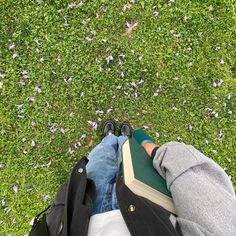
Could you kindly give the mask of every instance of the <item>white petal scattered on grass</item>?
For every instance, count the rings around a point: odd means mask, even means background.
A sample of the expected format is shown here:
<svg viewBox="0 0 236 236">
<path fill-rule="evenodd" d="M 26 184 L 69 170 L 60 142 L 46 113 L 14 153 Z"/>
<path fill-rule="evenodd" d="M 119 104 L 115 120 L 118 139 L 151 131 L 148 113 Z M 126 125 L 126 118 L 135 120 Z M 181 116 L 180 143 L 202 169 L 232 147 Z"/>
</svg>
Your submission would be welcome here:
<svg viewBox="0 0 236 236">
<path fill-rule="evenodd" d="M 15 193 L 17 193 L 19 191 L 19 187 L 17 185 L 13 185 L 13 187 L 12 188 Z"/>
<path fill-rule="evenodd" d="M 77 141 L 74 145 L 75 148 L 77 149 L 82 146 L 81 142 L 79 141 Z"/>
<path fill-rule="evenodd" d="M 178 33 L 176 34 L 173 35 L 178 38 L 182 36 L 181 33 Z"/>
<path fill-rule="evenodd" d="M 95 113 L 98 114 L 104 114 L 104 111 L 102 110 L 96 110 Z"/>
<path fill-rule="evenodd" d="M 203 33 L 204 32 L 198 32 L 198 36 L 201 37 Z"/>
<path fill-rule="evenodd" d="M 0 164 L 0 169 L 3 169 L 5 166 L 5 164 L 1 163 Z"/>
<path fill-rule="evenodd" d="M 31 77 L 28 75 L 23 75 L 24 80 L 25 79 L 29 79 Z"/>
<path fill-rule="evenodd" d="M 53 126 L 50 127 L 50 132 L 55 133 L 57 131 L 57 127 Z"/>
<path fill-rule="evenodd" d="M 156 131 L 155 136 L 158 138 L 160 138 L 160 134 L 157 132 Z"/>
<path fill-rule="evenodd" d="M 29 193 L 33 191 L 33 188 L 30 188 L 26 189 L 26 192 Z"/>
<path fill-rule="evenodd" d="M 125 59 L 126 55 L 122 53 L 121 55 L 120 53 L 120 57 L 123 59 Z"/>
<path fill-rule="evenodd" d="M 37 39 L 33 41 L 38 45 L 40 45 L 39 39 L 38 41 Z"/>
<path fill-rule="evenodd" d="M 213 11 L 213 6 L 211 4 L 208 8 L 209 11 Z"/>
<path fill-rule="evenodd" d="M 4 207 L 4 211 L 7 215 L 12 209 L 10 207 L 6 207 L 5 209 Z"/>
<path fill-rule="evenodd" d="M 144 83 L 144 80 L 142 79 L 137 83 L 140 84 Z"/>
<path fill-rule="evenodd" d="M 11 44 L 10 44 L 8 48 L 9 48 L 9 50 L 13 49 L 17 46 L 13 43 Z"/>
<path fill-rule="evenodd" d="M 190 123 L 188 126 L 188 130 L 191 131 L 193 130 L 193 127 Z"/>
<path fill-rule="evenodd" d="M 4 198 L 1 202 L 2 207 L 4 208 L 6 204 Z"/>
<path fill-rule="evenodd" d="M 40 62 L 44 62 L 44 57 L 41 57 L 40 60 Z"/>
<path fill-rule="evenodd" d="M 72 9 L 76 7 L 77 6 L 76 2 L 72 2 L 68 4 L 68 8 L 71 8 Z"/>
<path fill-rule="evenodd" d="M 227 98 L 229 101 L 232 97 L 232 95 L 230 94 L 229 95 L 228 93 Z"/>
<path fill-rule="evenodd" d="M 233 113 L 230 109 L 228 112 L 229 115 L 232 115 Z"/>
<path fill-rule="evenodd" d="M 220 64 L 224 65 L 223 64 L 225 63 L 223 57 L 220 62 Z"/>
<path fill-rule="evenodd" d="M 179 81 L 179 77 L 174 77 L 173 80 L 177 81 L 178 79 Z"/>
<path fill-rule="evenodd" d="M 64 78 L 64 82 L 67 84 L 71 82 L 72 82 L 73 78 L 71 77 L 67 78 Z"/>
<path fill-rule="evenodd" d="M 177 136 L 176 140 L 179 142 L 183 139 L 179 136 Z"/>
<path fill-rule="evenodd" d="M 111 55 L 108 56 L 104 59 L 108 62 L 106 63 L 109 64 L 111 60 L 112 61 L 113 60 L 113 56 Z"/>
<path fill-rule="evenodd" d="M 107 113 L 109 113 L 113 111 L 112 107 L 111 109 L 110 107 L 107 111 Z"/>
<path fill-rule="evenodd" d="M 218 134 L 218 141 L 221 142 L 223 141 L 224 137 L 224 133 L 222 129 L 221 128 Z"/>
<path fill-rule="evenodd" d="M 102 118 L 98 117 L 97 119 L 100 123 L 102 120 Z"/>
<path fill-rule="evenodd" d="M 172 105 L 172 110 L 177 111 L 178 111 L 178 109 L 173 103 Z"/>
<path fill-rule="evenodd" d="M 60 131 L 62 134 L 65 134 L 65 129 L 63 128 L 61 128 Z"/>
<path fill-rule="evenodd" d="M 35 102 L 35 98 L 33 97 L 27 97 L 27 100 L 31 102 Z"/>
<path fill-rule="evenodd" d="M 31 147 L 35 147 L 36 146 L 36 142 L 33 140 L 31 140 Z"/>
<path fill-rule="evenodd" d="M 40 94 L 42 92 L 41 87 L 40 89 L 37 85 L 35 88 L 35 91 Z"/>
<path fill-rule="evenodd" d="M 42 4 L 43 2 L 43 0 L 37 0 L 35 1 L 39 4 Z"/>
<path fill-rule="evenodd" d="M 84 92 L 81 92 L 80 96 L 83 97 L 84 96 Z"/>
<path fill-rule="evenodd" d="M 13 59 L 17 58 L 18 56 L 17 52 L 16 54 L 15 52 L 12 56 Z"/>
<path fill-rule="evenodd" d="M 88 122 L 93 130 L 97 130 L 98 125 L 97 124 L 97 123 L 92 121 L 88 121 Z"/>
<path fill-rule="evenodd" d="M 217 85 L 219 86 L 217 87 L 220 87 L 224 81 L 225 80 L 220 79 L 220 80 Z"/>
<path fill-rule="evenodd" d="M 44 195 L 43 198 L 45 202 L 49 200 L 50 198 L 50 196 L 48 195 Z"/>
<path fill-rule="evenodd" d="M 88 36 L 87 36 L 84 38 L 88 41 L 92 41 L 92 38 Z"/>
<path fill-rule="evenodd" d="M 207 144 L 209 144 L 209 141 L 206 139 L 203 141 Z"/>
<path fill-rule="evenodd" d="M 82 134 L 80 138 L 80 140 L 82 140 L 86 138 L 88 136 L 86 134 Z"/>
<path fill-rule="evenodd" d="M 83 19 L 82 24 L 85 26 L 89 25 L 88 24 L 88 22 L 84 20 Z"/>
<path fill-rule="evenodd" d="M 217 83 L 215 82 L 214 81 L 212 85 L 214 86 L 212 87 L 217 87 Z"/>
<path fill-rule="evenodd" d="M 1 74 L 0 72 L 0 78 L 4 79 L 3 78 L 5 77 L 5 74 Z"/>
<path fill-rule="evenodd" d="M 143 58 L 143 56 L 139 56 L 138 59 L 141 61 Z"/>
<path fill-rule="evenodd" d="M 34 219 L 33 217 L 29 223 L 30 226 L 33 226 L 34 224 L 35 216 Z"/>
<path fill-rule="evenodd" d="M 28 70 L 24 70 L 20 73 L 23 75 L 27 75 L 28 74 Z"/>
<path fill-rule="evenodd" d="M 154 17 L 157 17 L 161 14 L 159 12 L 155 11 L 153 13 Z"/>
<path fill-rule="evenodd" d="M 46 165 L 47 169 L 48 168 L 51 166 L 52 162 L 51 159 Z"/>
<path fill-rule="evenodd" d="M 70 147 L 69 146 L 68 152 L 69 154 L 73 154 L 74 152 L 74 150 Z"/>
<path fill-rule="evenodd" d="M 149 129 L 149 126 L 147 125 L 143 125 L 144 130 L 145 129 Z"/>
</svg>

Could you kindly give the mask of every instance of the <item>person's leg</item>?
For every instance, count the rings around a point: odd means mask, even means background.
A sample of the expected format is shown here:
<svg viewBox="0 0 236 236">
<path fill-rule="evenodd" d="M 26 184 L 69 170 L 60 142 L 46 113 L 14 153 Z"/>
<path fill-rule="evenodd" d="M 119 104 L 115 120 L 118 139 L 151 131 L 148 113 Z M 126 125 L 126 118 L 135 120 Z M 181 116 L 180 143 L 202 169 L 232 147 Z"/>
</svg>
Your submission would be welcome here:
<svg viewBox="0 0 236 236">
<path fill-rule="evenodd" d="M 122 146 L 125 141 L 130 137 L 122 135 L 118 137 L 118 157 L 117 155 L 118 159 L 118 167 L 119 167 L 122 160 Z"/>
<path fill-rule="evenodd" d="M 119 206 L 117 201 L 116 192 L 116 182 L 118 175 L 118 173 L 121 161 L 122 161 L 122 146 L 125 141 L 130 137 L 126 136 L 121 135 L 121 136 L 118 137 L 118 156 L 117 154 L 118 160 L 118 167 L 116 173 L 115 183 L 113 184 L 112 193 L 112 210 L 119 209 Z"/>
<path fill-rule="evenodd" d="M 93 209 L 93 214 L 105 212 L 111 210 L 112 186 L 116 179 L 116 175 L 117 169 L 116 162 L 117 146 L 118 144 L 116 135 L 111 134 L 103 138 L 102 142 L 95 147 L 91 152 L 88 157 L 89 161 L 86 167 L 87 172 L 87 176 L 95 182 L 97 195 L 96 198 Z"/>
<path fill-rule="evenodd" d="M 122 161 L 122 146 L 126 140 L 130 137 L 131 137 L 133 130 L 130 124 L 125 122 L 121 124 L 120 131 L 120 136 L 118 138 L 118 166 L 116 174 L 116 180 L 117 180 L 120 164 Z M 114 183 L 112 191 L 112 209 L 119 209 L 119 206 L 117 201 L 116 192 L 116 183 Z"/>
</svg>

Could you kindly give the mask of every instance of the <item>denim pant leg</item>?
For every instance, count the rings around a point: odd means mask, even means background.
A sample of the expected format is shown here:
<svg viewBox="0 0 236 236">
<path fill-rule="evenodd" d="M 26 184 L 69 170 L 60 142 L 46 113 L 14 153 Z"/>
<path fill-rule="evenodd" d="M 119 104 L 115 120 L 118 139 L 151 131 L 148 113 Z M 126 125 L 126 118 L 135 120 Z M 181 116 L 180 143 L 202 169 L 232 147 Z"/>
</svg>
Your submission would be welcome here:
<svg viewBox="0 0 236 236">
<path fill-rule="evenodd" d="M 123 143 L 129 138 L 126 136 L 119 136 L 118 139 L 118 168 L 122 160 L 122 152 L 121 154 L 122 150 L 122 147 Z"/>
<path fill-rule="evenodd" d="M 90 153 L 88 157 L 89 161 L 86 167 L 87 172 L 87 176 L 95 182 L 97 195 L 93 208 L 93 214 L 96 214 L 112 210 L 111 201 L 112 203 L 112 190 L 114 183 L 116 180 L 116 175 L 117 169 L 116 162 L 117 146 L 118 142 L 116 136 L 112 134 L 105 137 L 100 144 L 97 145 Z"/>
<path fill-rule="evenodd" d="M 119 136 L 118 139 L 118 168 L 116 174 L 116 180 L 118 176 L 119 167 L 122 160 L 122 147 L 123 143 L 129 138 L 126 136 Z M 117 209 L 119 209 L 119 206 L 117 201 L 116 192 L 116 181 L 113 186 L 112 193 L 112 210 Z"/>
</svg>

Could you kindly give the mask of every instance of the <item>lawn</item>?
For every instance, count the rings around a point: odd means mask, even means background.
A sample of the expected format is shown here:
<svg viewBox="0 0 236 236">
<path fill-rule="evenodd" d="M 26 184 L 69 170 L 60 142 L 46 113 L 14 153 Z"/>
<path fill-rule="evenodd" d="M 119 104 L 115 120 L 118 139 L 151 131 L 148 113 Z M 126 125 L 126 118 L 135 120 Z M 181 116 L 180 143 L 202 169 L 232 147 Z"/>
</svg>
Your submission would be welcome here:
<svg viewBox="0 0 236 236">
<path fill-rule="evenodd" d="M 23 0 L 1 0 L 0 5 L 0 94 L 1 98 L 0 109 L 0 200 L 2 206 L 0 212 L 0 235 L 26 235 L 30 228 L 29 223 L 35 215 L 49 205 L 58 188 L 68 176 L 72 167 L 80 157 L 86 155 L 100 140 L 100 125 L 106 118 L 112 118 L 119 122 L 128 121 L 136 128 L 143 127 L 160 145 L 169 141 L 181 141 L 191 144 L 221 165 L 227 173 L 236 187 L 236 28 L 235 0 L 215 0 L 189 1 L 185 0 L 135 1 L 95 1 Z"/>
</svg>

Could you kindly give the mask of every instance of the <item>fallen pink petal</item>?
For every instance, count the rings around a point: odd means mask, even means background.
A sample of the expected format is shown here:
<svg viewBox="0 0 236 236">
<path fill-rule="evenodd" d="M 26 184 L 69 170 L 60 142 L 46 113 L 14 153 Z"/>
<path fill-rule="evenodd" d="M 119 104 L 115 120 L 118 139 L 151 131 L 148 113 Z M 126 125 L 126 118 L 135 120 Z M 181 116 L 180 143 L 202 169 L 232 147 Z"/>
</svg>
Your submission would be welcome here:
<svg viewBox="0 0 236 236">
<path fill-rule="evenodd" d="M 88 122 L 93 130 L 97 130 L 98 125 L 97 124 L 97 123 L 92 121 L 88 121 Z"/>
</svg>

